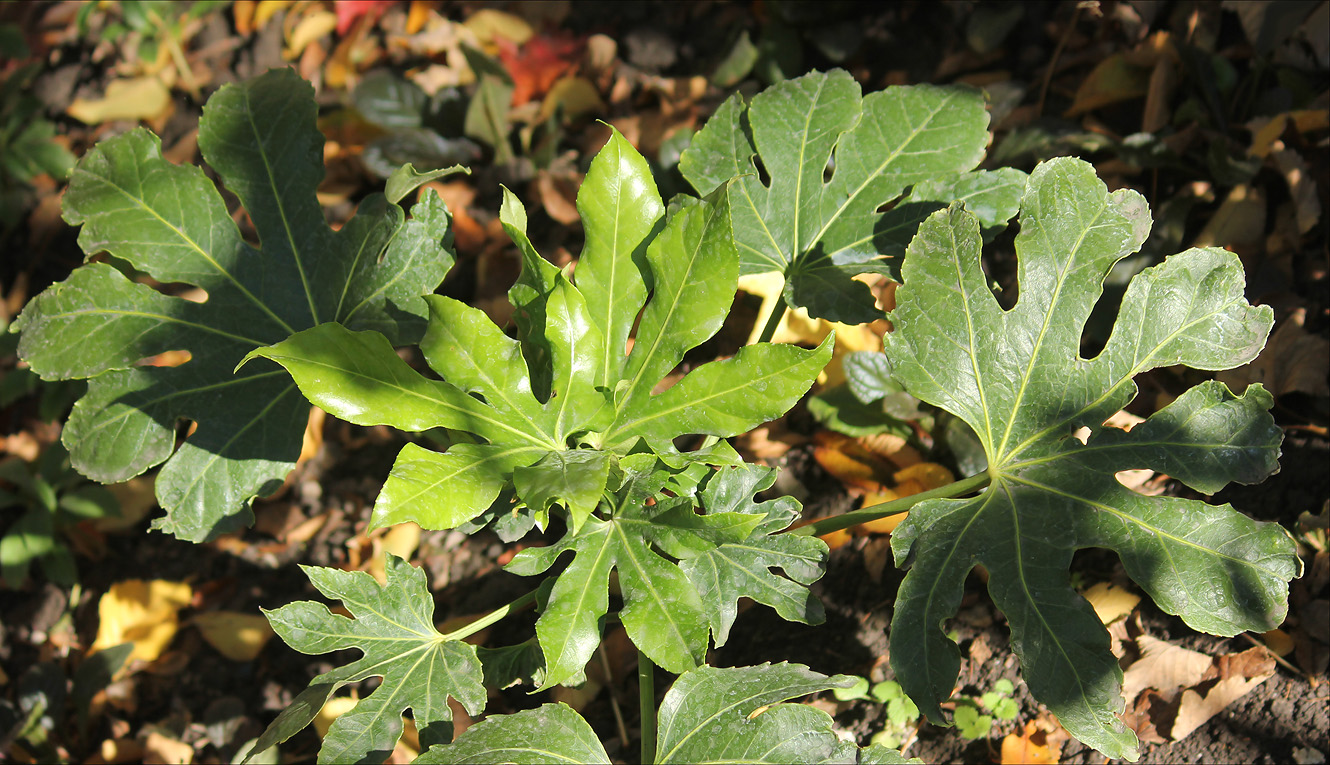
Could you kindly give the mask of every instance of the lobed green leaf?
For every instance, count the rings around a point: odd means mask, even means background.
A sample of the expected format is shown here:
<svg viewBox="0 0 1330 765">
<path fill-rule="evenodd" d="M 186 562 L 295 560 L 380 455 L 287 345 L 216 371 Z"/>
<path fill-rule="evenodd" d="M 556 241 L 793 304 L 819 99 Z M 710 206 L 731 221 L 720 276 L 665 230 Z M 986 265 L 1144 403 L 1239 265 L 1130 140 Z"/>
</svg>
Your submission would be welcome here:
<svg viewBox="0 0 1330 765">
<path fill-rule="evenodd" d="M 1037 166 L 1022 200 L 1017 248 L 1021 297 L 1010 311 L 1000 308 L 980 268 L 979 220 L 956 204 L 929 217 L 911 244 L 885 349 L 895 377 L 912 394 L 951 412 L 973 427 L 986 453 L 992 484 L 974 499 L 927 501 L 916 506 L 892 537 L 896 561 L 911 565 L 899 593 L 892 625 L 892 662 L 901 683 L 930 719 L 941 720 L 939 702 L 949 697 L 959 669 L 959 652 L 939 627 L 958 608 L 965 576 L 978 563 L 988 568 L 990 593 L 1008 620 L 1029 687 L 1072 734 L 1111 757 L 1135 759 L 1136 739 L 1120 722 L 1122 672 L 1110 651 L 1108 635 L 1090 605 L 1071 588 L 1067 570 L 1076 549 L 1095 546 L 1117 550 L 1129 574 L 1164 608 L 1198 629 L 1225 635 L 1276 627 L 1287 609 L 1287 583 L 1300 569 L 1289 534 L 1275 524 L 1256 523 L 1224 505 L 1135 494 L 1114 478 L 1119 470 L 1148 467 L 1166 471 L 1201 491 L 1212 492 L 1233 481 L 1255 484 L 1276 470 L 1281 432 L 1267 412 L 1273 399 L 1257 385 L 1239 398 L 1218 382 L 1197 385 L 1128 433 L 1101 424 L 1136 396 L 1135 375 L 1158 366 L 1181 364 L 1215 371 L 1245 363 L 1259 352 L 1273 320 L 1269 307 L 1251 307 L 1243 297 L 1243 270 L 1235 255 L 1218 249 L 1190 250 L 1138 274 L 1127 290 L 1116 326 L 1103 352 L 1088 361 L 1078 355 L 1082 330 L 1113 263 L 1138 249 L 1149 232 L 1149 212 L 1140 196 L 1130 191 L 1107 192 L 1089 164 L 1064 158 Z M 1093 431 L 1085 445 L 1070 436 L 1081 425 Z"/>
<path fill-rule="evenodd" d="M 158 501 L 168 513 L 155 525 L 185 539 L 201 541 L 249 523 L 249 500 L 275 489 L 294 465 L 308 413 L 294 385 L 279 371 L 259 365 L 233 372 L 251 350 L 278 342 L 296 331 L 329 321 L 382 332 L 398 341 L 415 339 L 423 325 L 424 306 L 418 296 L 435 288 L 451 265 L 447 211 L 433 194 L 416 205 L 408 222 L 401 209 L 377 194 L 365 200 L 352 220 L 337 233 L 328 228 L 314 192 L 322 177 L 322 137 L 316 128 L 313 89 L 287 69 L 219 89 L 204 108 L 199 139 L 202 155 L 246 207 L 261 240 L 259 249 L 244 242 L 216 187 L 199 168 L 175 166 L 162 158 L 159 139 L 142 129 L 101 142 L 76 165 L 64 201 L 65 220 L 81 227 L 79 243 L 90 256 L 104 251 L 160 283 L 184 283 L 207 293 L 204 303 L 171 296 L 130 280 L 107 264 L 87 264 L 31 301 L 13 327 L 23 332 L 18 352 L 45 379 L 89 378 L 88 392 L 76 405 L 62 436 L 79 471 L 102 482 L 122 481 L 165 461 L 156 484 Z M 187 351 L 190 359 L 176 367 L 142 365 L 145 360 L 169 351 Z M 176 430 L 180 419 L 194 422 L 195 432 L 176 448 Z"/>
<path fill-rule="evenodd" d="M 919 223 L 938 206 L 933 200 L 969 199 L 994 226 L 1013 215 L 1024 174 L 1009 169 L 995 175 L 971 171 L 983 157 L 989 121 L 979 92 L 929 86 L 894 87 L 862 97 L 859 85 L 844 70 L 812 73 L 771 86 L 745 106 L 739 94 L 728 99 L 695 137 L 678 164 L 683 175 L 703 195 L 730 181 L 734 230 L 741 256 L 741 274 L 780 271 L 786 278 L 785 299 L 790 306 L 807 308 L 813 316 L 854 324 L 880 318 L 868 287 L 852 278 L 859 273 L 890 272 Z M 901 195 L 918 183 L 919 194 Z"/>
<path fill-rule="evenodd" d="M 402 732 L 402 713 L 410 708 L 423 746 L 446 743 L 452 738 L 450 695 L 474 716 L 483 711 L 486 700 L 482 670 L 474 646 L 459 640 L 448 640 L 433 627 L 433 601 L 423 572 L 389 553 L 385 565 L 387 581 L 381 586 L 367 573 L 304 566 L 312 583 L 323 595 L 341 600 L 353 618 L 333 614 L 323 605 L 303 600 L 266 613 L 275 631 L 286 643 L 304 654 L 319 654 L 355 647 L 363 653 L 360 659 L 320 675 L 273 722 L 252 748 L 249 757 L 289 738 L 310 723 L 327 700 L 340 686 L 373 677 L 383 677 L 382 685 L 335 720 L 325 736 L 317 759 L 321 763 L 386 761 Z"/>
</svg>

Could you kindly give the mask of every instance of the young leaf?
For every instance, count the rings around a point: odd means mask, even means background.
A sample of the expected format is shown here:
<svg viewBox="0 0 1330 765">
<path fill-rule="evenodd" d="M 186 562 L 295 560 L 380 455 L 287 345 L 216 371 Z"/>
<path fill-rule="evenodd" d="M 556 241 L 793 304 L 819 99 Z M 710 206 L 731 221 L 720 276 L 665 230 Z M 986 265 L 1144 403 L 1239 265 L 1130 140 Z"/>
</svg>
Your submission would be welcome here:
<svg viewBox="0 0 1330 765">
<path fill-rule="evenodd" d="M 1122 709 L 1121 672 L 1094 609 L 1070 587 L 1067 569 L 1077 548 L 1106 547 L 1118 552 L 1127 571 L 1160 605 L 1195 628 L 1223 635 L 1272 629 L 1287 611 L 1287 583 L 1300 569 L 1289 534 L 1277 525 L 1253 522 L 1226 505 L 1136 494 L 1114 479 L 1118 470 L 1155 467 L 1208 494 L 1230 482 L 1257 483 L 1276 470 L 1281 432 L 1266 411 L 1273 400 L 1259 385 L 1236 397 L 1218 382 L 1197 385 L 1128 433 L 1100 425 L 1136 396 L 1135 374 L 1176 363 L 1207 370 L 1230 369 L 1258 355 L 1272 322 L 1272 311 L 1243 300 L 1243 269 L 1235 255 L 1219 249 L 1190 250 L 1142 272 L 1129 285 L 1113 335 L 1096 359 L 1079 357 L 1081 332 L 1112 265 L 1141 246 L 1150 228 L 1145 200 L 1128 189 L 1109 194 L 1086 162 L 1059 158 L 1036 167 L 1022 201 L 1018 238 L 1020 298 L 1012 310 L 1000 309 L 981 271 L 979 221 L 957 205 L 930 216 L 911 245 L 885 351 L 896 376 L 909 392 L 954 414 L 974 428 L 986 452 L 992 485 L 977 498 L 920 502 L 892 536 L 897 565 L 913 562 L 899 593 L 892 624 L 892 664 L 901 683 L 931 720 L 942 719 L 938 703 L 949 696 L 960 666 L 957 648 L 939 627 L 958 607 L 966 574 L 977 563 L 988 568 L 990 593 L 1010 622 L 1013 643 L 1031 690 L 1074 735 L 1112 758 L 1135 758 L 1136 739 L 1114 715 Z M 1084 424 L 1095 432 L 1084 446 L 1070 434 Z"/>
<path fill-rule="evenodd" d="M 942 205 L 929 200 L 969 198 L 984 212 L 986 226 L 999 225 L 1012 215 L 1024 174 L 1008 169 L 997 175 L 969 172 L 983 157 L 989 119 L 979 92 L 930 86 L 894 87 L 862 97 L 859 85 L 842 69 L 781 82 L 756 96 L 747 108 L 738 94 L 727 100 L 696 136 L 678 164 L 683 176 L 703 195 L 730 181 L 734 232 L 741 254 L 741 274 L 781 271 L 786 277 L 785 300 L 789 305 L 806 308 L 814 316 L 856 325 L 880 317 L 868 287 L 851 277 L 864 272 L 879 272 L 887 265 L 881 258 L 899 257 L 921 220 Z M 899 199 L 909 186 L 939 179 L 928 194 L 906 196 L 884 215 L 878 209 Z"/>
<path fill-rule="evenodd" d="M 252 749 L 250 756 L 283 742 L 310 723 L 326 701 L 342 685 L 382 676 L 382 685 L 331 725 L 318 755 L 319 763 L 382 762 L 390 755 L 402 731 L 402 712 L 411 708 L 423 746 L 445 743 L 452 738 L 452 713 L 446 700 L 452 695 L 473 716 L 483 711 L 486 699 L 481 665 L 474 646 L 459 640 L 449 640 L 435 630 L 433 601 L 423 572 L 390 553 L 386 557 L 386 583 L 381 586 L 365 573 L 303 566 L 313 585 L 327 597 L 340 599 L 354 618 L 332 614 L 325 605 L 304 600 L 265 613 L 277 634 L 293 648 L 309 655 L 356 647 L 364 653 L 359 660 L 320 675 L 273 722 Z"/>
<path fill-rule="evenodd" d="M 657 664 L 679 673 L 696 666 L 706 648 L 709 628 L 719 646 L 724 643 L 737 612 L 737 600 L 746 596 L 772 607 L 784 618 L 812 624 L 825 618 L 821 605 L 806 587 L 822 575 L 827 548 L 820 539 L 775 534 L 797 519 L 800 505 L 789 497 L 758 504 L 752 496 L 774 482 L 775 469 L 744 465 L 707 469 L 706 481 L 697 498 L 690 498 L 679 474 L 651 455 L 635 455 L 620 462 L 627 472 L 614 494 L 612 516 L 605 520 L 593 517 L 580 532 L 572 531 L 554 546 L 522 550 L 507 567 L 513 574 L 536 575 L 546 571 L 564 552 L 573 551 L 576 558 L 557 578 L 548 603 L 536 626 L 547 661 L 546 687 L 577 677 L 599 643 L 602 619 L 608 607 L 609 574 L 616 569 L 624 604 L 620 617 L 632 641 Z M 788 579 L 772 573 L 774 568 L 783 570 Z"/>
<path fill-rule="evenodd" d="M 806 705 L 783 703 L 787 700 L 828 689 L 851 687 L 856 678 L 840 675 L 830 678 L 797 664 L 783 663 L 734 668 L 700 667 L 679 677 L 664 697 L 659 710 L 656 760 L 658 764 L 712 762 L 781 763 L 797 762 L 902 763 L 919 761 L 903 759 L 899 753 L 877 746 L 862 749 L 841 740 L 832 729 L 832 719 L 827 713 Z"/>
<path fill-rule="evenodd" d="M 813 540 L 769 538 L 798 514 L 791 502 L 756 507 L 730 489 L 729 500 L 744 505 L 696 513 L 696 490 L 712 466 L 740 462 L 728 444 L 680 454 L 674 441 L 691 434 L 731 437 L 783 414 L 803 395 L 831 356 L 831 337 L 815 350 L 766 343 L 747 347 L 731 358 L 701 365 L 663 393 L 652 392 L 685 356 L 719 329 L 733 300 L 738 271 L 726 191 L 678 205 L 666 219 L 647 164 L 617 131 L 592 163 L 578 201 L 587 221 L 587 248 L 572 280 L 538 257 L 524 233 L 525 214 L 515 197 L 506 196 L 501 220 L 524 254 L 524 272 L 512 291 L 520 340 L 510 339 L 480 311 L 443 296 L 427 296 L 431 319 L 420 349 L 441 380 L 429 379 L 411 369 L 382 337 L 326 323 L 249 354 L 279 361 L 312 403 L 356 424 L 385 424 L 413 432 L 439 427 L 473 434 L 483 443 L 458 443 L 440 454 L 410 444 L 402 451 L 374 508 L 375 526 L 411 520 L 429 528 L 453 528 L 484 516 L 509 516 L 495 500 L 512 498 L 511 510 L 542 523 L 552 508 L 566 515 L 568 534 L 558 545 L 518 554 L 510 569 L 529 576 L 545 571 L 564 550 L 577 556 L 555 585 L 537 627 L 549 667 L 542 688 L 579 676 L 600 639 L 600 621 L 608 607 L 608 577 L 616 566 L 625 604 L 620 616 L 633 641 L 657 664 L 678 673 L 700 662 L 713 629 L 723 641 L 739 596 L 750 596 L 802 621 L 822 616 L 804 587 L 820 575 L 824 545 Z M 686 574 L 677 560 L 703 556 Z M 770 567 L 783 567 L 790 580 L 772 575 Z M 717 496 L 730 477 L 713 479 Z"/>
<path fill-rule="evenodd" d="M 23 332 L 18 352 L 45 379 L 89 378 L 88 392 L 75 407 L 62 436 L 79 471 L 101 482 L 122 481 L 166 461 L 156 482 L 157 498 L 168 514 L 155 525 L 182 538 L 200 541 L 248 524 L 250 498 L 277 488 L 297 458 L 309 409 L 281 371 L 262 364 L 232 372 L 250 350 L 277 342 L 298 330 L 331 321 L 382 332 L 402 343 L 417 338 L 425 311 L 417 296 L 434 290 L 450 266 L 448 212 L 433 194 L 412 209 L 412 220 L 378 194 L 363 201 L 356 216 L 337 233 L 328 228 L 314 192 L 322 177 L 322 138 L 316 127 L 313 88 L 286 69 L 219 90 L 209 101 L 200 123 L 199 145 L 206 160 L 244 204 L 262 241 L 259 249 L 245 243 L 214 184 L 196 167 L 175 166 L 162 158 L 159 139 L 142 129 L 102 142 L 78 163 L 64 200 L 66 220 L 82 227 L 79 243 L 89 255 L 105 251 L 161 283 L 186 283 L 207 292 L 203 304 L 168 296 L 104 264 L 87 264 L 31 301 L 14 325 Z M 174 349 L 188 351 L 191 359 L 176 367 L 140 366 L 140 361 Z M 182 418 L 198 427 L 176 450 L 177 426 Z"/>
<path fill-rule="evenodd" d="M 604 488 L 609 462 L 598 456 L 549 456 L 578 446 L 623 456 L 644 439 L 662 458 L 673 459 L 675 438 L 689 433 L 730 437 L 783 414 L 805 392 L 830 355 L 830 340 L 814 351 L 770 343 L 747 347 L 731 359 L 702 365 L 663 394 L 651 392 L 688 351 L 717 332 L 732 300 L 738 268 L 724 193 L 683 206 L 662 224 L 660 203 L 646 163 L 616 132 L 592 164 L 578 201 L 588 218 L 587 259 L 572 282 L 534 253 L 522 229 L 526 214 L 511 194 L 504 200 L 503 223 L 524 253 L 524 273 L 512 290 L 521 340 L 511 340 L 478 310 L 439 295 L 426 298 L 432 319 L 420 345 L 428 363 L 444 380 L 429 380 L 410 369 L 382 339 L 327 323 L 250 354 L 274 359 L 286 367 L 310 401 L 357 424 L 387 424 L 410 432 L 442 427 L 469 432 L 488 442 L 437 454 L 416 447 L 404 452 L 375 508 L 376 525 L 414 520 L 430 528 L 450 527 L 483 513 L 520 468 L 517 502 L 543 510 L 557 498 L 568 508 L 576 528 L 595 507 Z M 640 310 L 642 317 L 630 352 L 626 340 Z"/>
<path fill-rule="evenodd" d="M 573 709 L 562 703 L 555 703 L 507 715 L 492 715 L 467 729 L 452 744 L 431 747 L 413 761 L 413 765 L 441 765 L 500 762 L 516 765 L 544 765 L 548 763 L 607 763 L 611 761 L 590 725 Z"/>
</svg>

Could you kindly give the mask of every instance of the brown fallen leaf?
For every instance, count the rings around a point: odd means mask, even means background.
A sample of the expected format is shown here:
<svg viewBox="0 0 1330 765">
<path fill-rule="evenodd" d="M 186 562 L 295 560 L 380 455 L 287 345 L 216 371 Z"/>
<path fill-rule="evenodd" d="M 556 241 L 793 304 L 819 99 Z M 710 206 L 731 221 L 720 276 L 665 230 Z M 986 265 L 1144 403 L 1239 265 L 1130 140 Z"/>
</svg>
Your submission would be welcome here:
<svg viewBox="0 0 1330 765">
<path fill-rule="evenodd" d="M 1289 313 L 1270 336 L 1265 348 L 1255 360 L 1243 366 L 1216 374 L 1217 378 L 1239 393 L 1250 383 L 1259 382 L 1276 395 L 1299 392 L 1320 396 L 1330 395 L 1330 384 L 1325 371 L 1330 367 L 1330 340 L 1304 331 L 1306 308 L 1297 308 Z"/>
<path fill-rule="evenodd" d="M 1207 687 L 1204 682 L 1197 687 L 1184 689 L 1180 699 L 1177 715 L 1169 732 L 1170 739 L 1176 741 L 1184 738 L 1232 703 L 1248 693 L 1274 674 L 1276 664 L 1271 654 L 1265 648 L 1253 648 L 1241 653 L 1216 657 L 1212 667 L 1205 676 L 1204 681 L 1215 680 L 1214 684 Z"/>
<path fill-rule="evenodd" d="M 1123 693 L 1128 703 L 1126 720 L 1143 742 L 1157 743 L 1181 740 L 1235 701 L 1248 693 L 1275 673 L 1274 655 L 1261 646 L 1240 653 L 1213 657 L 1142 634 L 1136 641 L 1142 656 L 1124 671 Z"/>
</svg>

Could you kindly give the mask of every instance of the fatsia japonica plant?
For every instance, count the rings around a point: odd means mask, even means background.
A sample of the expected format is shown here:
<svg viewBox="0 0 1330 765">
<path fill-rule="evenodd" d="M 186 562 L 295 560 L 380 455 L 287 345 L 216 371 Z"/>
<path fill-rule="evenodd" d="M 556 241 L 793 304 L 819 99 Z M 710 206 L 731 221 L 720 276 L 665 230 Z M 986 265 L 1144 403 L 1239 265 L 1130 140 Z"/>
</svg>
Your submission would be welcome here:
<svg viewBox="0 0 1330 765">
<path fill-rule="evenodd" d="M 705 653 L 728 640 L 744 597 L 808 625 L 825 617 L 810 587 L 824 572 L 828 550 L 817 535 L 909 509 L 892 540 L 896 563 L 909 570 L 894 603 L 891 667 L 920 710 L 938 724 L 958 674 L 959 652 L 942 627 L 959 605 L 966 573 L 982 564 L 1031 690 L 1075 736 L 1112 757 L 1135 758 L 1136 740 L 1120 721 L 1122 675 L 1093 609 L 1071 587 L 1068 568 L 1078 548 L 1110 548 L 1156 603 L 1198 629 L 1224 635 L 1278 625 L 1299 563 L 1289 534 L 1220 505 L 1133 493 L 1114 478 L 1123 469 L 1155 467 L 1202 493 L 1275 472 L 1281 435 L 1268 412 L 1272 397 L 1257 384 L 1238 397 L 1217 381 L 1199 384 L 1128 432 L 1103 424 L 1136 396 L 1135 375 L 1168 364 L 1218 371 L 1248 362 L 1263 348 L 1272 312 L 1244 301 L 1242 264 L 1223 249 L 1191 249 L 1137 275 L 1125 295 L 1116 329 L 1097 357 L 1080 357 L 1082 328 L 1114 263 L 1139 249 L 1151 226 L 1145 201 L 1131 190 L 1109 193 L 1088 164 L 1069 158 L 1043 163 L 1032 172 L 976 170 L 989 135 L 981 96 L 965 88 L 895 87 L 865 96 L 846 72 L 814 73 L 724 105 L 683 156 L 680 169 L 702 196 L 662 201 L 645 159 L 616 131 L 592 161 L 577 199 L 586 241 L 575 267 L 556 269 L 530 243 L 523 204 L 505 189 L 499 219 L 523 258 L 508 331 L 468 304 L 431 293 L 450 266 L 447 209 L 429 193 L 406 214 L 396 203 L 428 177 L 405 167 L 337 233 L 325 224 L 314 193 L 321 171 L 311 89 L 287 71 L 219 90 L 206 108 L 199 139 L 204 156 L 250 212 L 261 246 L 246 243 L 205 175 L 164 161 L 156 138 L 141 130 L 102 143 L 76 167 L 65 207 L 86 251 L 111 254 L 40 295 L 20 316 L 21 354 L 44 377 L 92 379 L 64 434 L 78 468 L 98 480 L 119 480 L 165 461 L 158 484 L 167 531 L 198 541 L 244 523 L 249 500 L 278 483 L 296 459 L 307 401 L 349 422 L 426 434 L 403 447 L 372 509 L 371 528 L 404 522 L 518 540 L 537 527 L 555 541 L 519 551 L 505 568 L 533 580 L 529 593 L 462 628 L 440 633 L 424 571 L 388 555 L 382 584 L 366 573 L 307 566 L 309 581 L 345 613 L 305 600 L 267 613 L 285 643 L 308 655 L 355 647 L 362 655 L 313 679 L 258 740 L 251 757 L 299 733 L 341 687 L 378 677 L 381 683 L 328 728 L 319 761 L 383 762 L 395 748 L 409 710 L 423 748 L 418 763 L 609 761 L 588 721 L 558 702 L 483 720 L 454 737 L 450 698 L 474 716 L 485 712 L 487 689 L 520 684 L 537 690 L 581 683 L 608 622 L 618 621 L 639 653 L 641 762 L 903 762 L 900 752 L 841 741 L 825 712 L 788 701 L 855 682 L 792 664 L 712 668 Z M 881 316 L 857 275 L 876 272 L 900 280 L 883 355 L 863 365 L 892 387 L 964 420 L 985 452 L 987 468 L 946 487 L 797 527 L 799 502 L 769 495 L 777 471 L 745 462 L 725 440 L 782 415 L 806 393 L 831 356 L 834 336 L 813 349 L 759 342 L 673 378 L 684 357 L 722 327 L 741 273 L 781 272 L 787 303 L 828 319 L 860 323 Z M 1018 213 L 1019 298 L 1004 309 L 980 266 L 984 239 Z M 515 646 L 477 647 L 465 639 L 529 605 L 538 611 L 534 637 Z M 201 287 L 204 303 L 165 295 L 138 277 Z M 679 675 L 656 707 L 655 669 Z M 406 362 L 394 346 L 416 344 L 427 371 Z M 177 367 L 143 363 L 181 349 L 190 357 Z M 197 424 L 174 455 L 178 420 Z"/>
<path fill-rule="evenodd" d="M 89 379 L 88 391 L 76 404 L 61 434 L 76 470 L 103 483 L 123 481 L 161 463 L 155 493 L 166 514 L 155 526 L 186 540 L 203 541 L 250 524 L 250 499 L 274 491 L 296 463 L 309 410 L 291 381 L 275 366 L 234 369 L 250 350 L 277 342 L 296 331 L 329 321 L 381 331 L 401 343 L 418 339 L 426 308 L 419 296 L 437 287 L 451 266 L 449 215 L 438 195 L 425 196 L 407 215 L 397 203 L 378 193 L 363 201 L 355 217 L 335 233 L 326 223 L 315 192 L 323 176 L 323 138 L 315 124 L 317 110 L 312 87 L 290 70 L 275 70 L 246 83 L 223 87 L 208 101 L 200 122 L 198 143 L 204 158 L 242 203 L 259 236 L 259 247 L 246 242 L 217 189 L 198 167 L 178 166 L 162 158 L 160 139 L 141 128 L 100 143 L 75 166 L 63 203 L 65 220 L 82 228 L 78 242 L 89 256 L 108 252 L 111 261 L 86 264 L 29 302 L 10 330 L 22 332 L 18 353 L 44 380 Z M 167 295 L 135 277 L 141 274 L 161 284 L 190 285 L 203 294 Z M 189 420 L 196 429 L 177 447 L 177 425 Z"/>
</svg>

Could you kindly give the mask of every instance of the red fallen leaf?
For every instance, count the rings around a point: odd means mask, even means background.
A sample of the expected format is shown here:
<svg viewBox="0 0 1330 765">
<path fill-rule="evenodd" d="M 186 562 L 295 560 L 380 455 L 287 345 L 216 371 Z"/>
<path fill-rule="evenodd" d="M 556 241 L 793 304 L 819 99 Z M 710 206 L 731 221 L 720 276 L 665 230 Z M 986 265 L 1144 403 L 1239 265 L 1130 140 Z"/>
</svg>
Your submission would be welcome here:
<svg viewBox="0 0 1330 765">
<path fill-rule="evenodd" d="M 334 7 L 337 18 L 336 32 L 340 36 L 345 35 L 357 19 L 365 15 L 372 13 L 376 15 L 380 14 L 388 7 L 394 4 L 398 0 L 335 0 Z"/>
<path fill-rule="evenodd" d="M 519 48 L 512 42 L 503 38 L 495 38 L 498 49 L 498 55 L 515 83 L 511 103 L 515 108 L 547 93 L 556 81 L 574 69 L 580 60 L 584 44 L 584 39 L 565 33 L 535 35 Z"/>
</svg>

